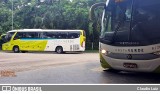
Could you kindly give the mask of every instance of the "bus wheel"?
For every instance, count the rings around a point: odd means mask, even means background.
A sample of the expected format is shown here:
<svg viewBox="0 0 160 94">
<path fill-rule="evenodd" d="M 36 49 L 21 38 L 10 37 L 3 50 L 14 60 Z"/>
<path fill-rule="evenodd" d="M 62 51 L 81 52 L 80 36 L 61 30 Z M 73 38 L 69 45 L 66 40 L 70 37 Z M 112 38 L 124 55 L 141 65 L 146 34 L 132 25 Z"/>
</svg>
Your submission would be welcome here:
<svg viewBox="0 0 160 94">
<path fill-rule="evenodd" d="M 57 47 L 56 50 L 57 53 L 59 54 L 63 53 L 63 48 L 61 47 Z"/>
<path fill-rule="evenodd" d="M 114 73 L 118 73 L 122 71 L 120 70 L 118 70 L 109 68 L 109 69 L 103 71 L 105 71 Z"/>
<path fill-rule="evenodd" d="M 28 51 L 21 51 L 22 53 L 26 53 Z"/>
<path fill-rule="evenodd" d="M 18 46 L 14 46 L 13 49 L 14 54 L 15 53 L 19 53 L 20 51 Z"/>
</svg>

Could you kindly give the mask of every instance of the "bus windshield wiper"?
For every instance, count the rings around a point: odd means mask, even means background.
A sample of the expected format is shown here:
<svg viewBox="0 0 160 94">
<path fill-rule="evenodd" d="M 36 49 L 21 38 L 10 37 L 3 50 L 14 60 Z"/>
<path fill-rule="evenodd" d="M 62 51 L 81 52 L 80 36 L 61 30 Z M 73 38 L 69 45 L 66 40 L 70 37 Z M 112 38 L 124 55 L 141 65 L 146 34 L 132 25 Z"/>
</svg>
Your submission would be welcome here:
<svg viewBox="0 0 160 94">
<path fill-rule="evenodd" d="M 122 20 L 118 22 L 118 23 L 117 27 L 116 27 L 113 35 L 111 40 L 111 44 L 113 44 L 115 40 L 115 38 L 119 29 L 124 21 L 126 20 L 124 20 L 125 14 L 122 18 Z"/>
</svg>

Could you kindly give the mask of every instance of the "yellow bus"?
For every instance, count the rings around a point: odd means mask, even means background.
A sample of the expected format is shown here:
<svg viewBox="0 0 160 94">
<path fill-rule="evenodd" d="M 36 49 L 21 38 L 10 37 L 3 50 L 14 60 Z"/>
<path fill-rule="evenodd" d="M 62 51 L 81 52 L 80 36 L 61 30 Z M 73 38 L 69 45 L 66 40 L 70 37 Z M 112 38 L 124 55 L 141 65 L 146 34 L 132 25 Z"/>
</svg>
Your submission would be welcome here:
<svg viewBox="0 0 160 94">
<path fill-rule="evenodd" d="M 85 44 L 86 38 L 85 31 L 83 30 L 51 30 L 33 29 L 22 29 L 20 30 L 16 30 L 8 31 L 5 38 L 5 42 L 2 46 L 2 50 L 5 51 L 14 51 L 12 52 L 17 53 L 21 52 L 24 53 L 28 51 L 54 51 L 60 54 L 61 53 L 71 51 L 85 51 Z"/>
</svg>

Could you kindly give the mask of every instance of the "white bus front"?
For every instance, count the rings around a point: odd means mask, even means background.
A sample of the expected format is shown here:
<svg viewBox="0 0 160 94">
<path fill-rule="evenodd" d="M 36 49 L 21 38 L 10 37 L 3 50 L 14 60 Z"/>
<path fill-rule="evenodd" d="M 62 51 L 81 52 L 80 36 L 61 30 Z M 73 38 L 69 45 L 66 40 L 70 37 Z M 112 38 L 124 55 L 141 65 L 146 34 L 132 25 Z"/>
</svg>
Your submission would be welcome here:
<svg viewBox="0 0 160 94">
<path fill-rule="evenodd" d="M 102 20 L 102 29 L 100 39 L 100 58 L 101 64 L 103 68 L 109 68 L 117 70 L 133 71 L 146 72 L 160 72 L 160 0 L 107 0 L 106 4 L 104 6 L 104 10 Z"/>
</svg>

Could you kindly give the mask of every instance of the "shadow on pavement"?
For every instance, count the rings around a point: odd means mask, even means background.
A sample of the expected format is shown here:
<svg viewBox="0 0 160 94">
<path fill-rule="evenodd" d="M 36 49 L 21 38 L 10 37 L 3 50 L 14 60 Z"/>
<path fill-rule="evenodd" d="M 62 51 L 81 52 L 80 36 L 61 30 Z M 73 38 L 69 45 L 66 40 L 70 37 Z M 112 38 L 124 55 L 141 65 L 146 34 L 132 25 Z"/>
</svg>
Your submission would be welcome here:
<svg viewBox="0 0 160 94">
<path fill-rule="evenodd" d="M 108 71 L 104 71 L 103 70 L 102 75 L 107 79 L 105 80 L 111 84 L 160 84 L 160 74 L 152 73 L 132 72 L 127 72 L 123 71 L 119 72 Z"/>
</svg>

